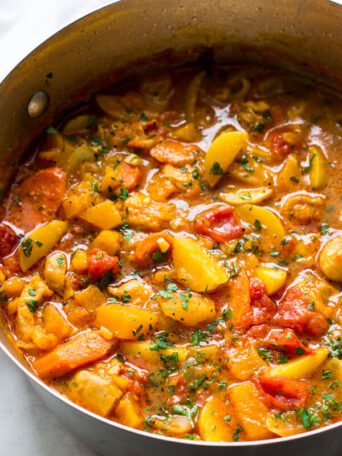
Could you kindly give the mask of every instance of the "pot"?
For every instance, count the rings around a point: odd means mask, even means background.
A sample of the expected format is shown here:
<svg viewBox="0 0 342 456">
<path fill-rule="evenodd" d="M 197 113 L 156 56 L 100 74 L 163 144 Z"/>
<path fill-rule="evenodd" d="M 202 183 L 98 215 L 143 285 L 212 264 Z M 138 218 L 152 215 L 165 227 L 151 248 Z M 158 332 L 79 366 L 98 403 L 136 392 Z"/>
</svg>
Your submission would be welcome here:
<svg viewBox="0 0 342 456">
<path fill-rule="evenodd" d="M 241 61 L 266 62 L 292 69 L 340 91 L 342 83 L 342 6 L 329 0 L 252 0 L 195 0 L 123 0 L 95 12 L 72 24 L 49 39 L 22 61 L 0 85 L 0 183 L 5 187 L 31 142 L 55 119 L 57 114 L 88 95 L 98 87 L 162 65 L 177 64 L 210 57 L 217 61 Z M 36 377 L 25 361 L 12 346 L 3 321 L 0 326 L 0 347 L 26 375 L 37 393 L 66 426 L 91 447 L 103 455 L 137 456 L 156 454 L 184 456 L 232 455 L 237 456 L 284 456 L 289 454 L 305 456 L 340 456 L 339 443 L 342 432 L 342 422 L 300 435 L 267 441 L 232 443 L 213 443 L 181 440 L 155 435 L 129 428 L 98 416 L 76 405 L 49 388 Z"/>
</svg>

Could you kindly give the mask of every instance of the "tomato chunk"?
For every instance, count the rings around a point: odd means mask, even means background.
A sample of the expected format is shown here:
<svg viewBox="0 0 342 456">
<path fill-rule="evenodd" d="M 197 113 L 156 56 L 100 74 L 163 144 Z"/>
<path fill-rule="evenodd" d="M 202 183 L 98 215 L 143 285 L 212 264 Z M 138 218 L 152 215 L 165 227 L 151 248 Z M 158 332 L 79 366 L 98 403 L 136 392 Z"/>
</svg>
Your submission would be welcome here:
<svg viewBox="0 0 342 456">
<path fill-rule="evenodd" d="M 250 290 L 251 308 L 250 312 L 246 315 L 246 319 L 250 326 L 259 325 L 271 321 L 276 311 L 276 305 L 274 301 L 267 296 L 264 284 L 263 285 L 262 281 L 256 278 L 250 278 Z"/>
<path fill-rule="evenodd" d="M 293 357 L 306 354 L 310 354 L 312 351 L 312 349 L 306 346 L 301 342 L 293 331 L 289 329 L 282 330 L 280 329 L 272 329 L 268 334 L 264 340 L 268 344 L 275 347 L 285 351 L 289 357 Z"/>
<path fill-rule="evenodd" d="M 194 228 L 196 232 L 210 237 L 220 243 L 241 237 L 243 233 L 243 229 L 239 222 L 235 218 L 233 208 L 229 206 L 219 206 L 219 207 L 212 209 L 198 215 L 194 221 Z"/>
<path fill-rule="evenodd" d="M 24 231 L 30 231 L 40 224 L 44 223 L 53 219 L 64 198 L 66 187 L 66 175 L 64 171 L 58 168 L 48 168 L 39 171 L 26 179 L 13 191 L 9 200 L 6 210 L 5 219 Z"/>
<path fill-rule="evenodd" d="M 0 224 L 0 257 L 1 259 L 9 255 L 13 251 L 16 246 L 18 242 L 18 238 L 13 229 L 8 226 L 8 225 L 1 223 Z"/>
<path fill-rule="evenodd" d="M 172 250 L 173 240 L 172 236 L 165 232 L 161 232 L 163 233 L 158 233 L 147 236 L 146 238 L 139 243 L 135 252 L 135 262 L 140 266 L 146 266 L 154 262 L 158 263 L 164 261 L 170 254 Z M 163 246 L 163 240 L 167 243 L 169 247 L 163 251 L 164 249 L 160 246 Z M 167 247 L 165 244 L 165 248 Z"/>
<path fill-rule="evenodd" d="M 111 271 L 111 274 L 114 276 L 118 273 L 119 269 L 119 262 L 117 256 L 111 256 L 102 251 L 98 249 L 93 249 L 88 252 L 88 259 L 89 273 L 93 281 L 97 281 L 102 278 L 106 274 L 110 274 L 109 271 Z"/>
<path fill-rule="evenodd" d="M 306 334 L 317 337 L 326 332 L 328 325 L 326 318 L 321 314 L 315 311 L 309 310 L 308 306 L 310 302 L 304 295 L 302 291 L 298 287 L 294 286 L 289 289 L 279 304 L 278 311 L 274 318 L 274 322 L 279 324 L 281 326 L 292 329 L 299 334 Z"/>
<path fill-rule="evenodd" d="M 302 408 L 305 406 L 309 393 L 309 386 L 303 381 L 295 380 L 284 377 L 269 377 L 266 375 L 255 377 L 255 381 L 262 392 L 266 403 L 270 407 L 279 409 L 283 411 L 292 410 L 298 408 Z"/>
<path fill-rule="evenodd" d="M 187 164 L 191 164 L 195 159 L 198 152 L 198 147 L 191 145 L 187 145 L 174 141 L 167 140 L 163 140 L 152 149 L 150 153 L 152 157 L 161 163 L 167 163 L 176 166 L 183 166 Z"/>
</svg>

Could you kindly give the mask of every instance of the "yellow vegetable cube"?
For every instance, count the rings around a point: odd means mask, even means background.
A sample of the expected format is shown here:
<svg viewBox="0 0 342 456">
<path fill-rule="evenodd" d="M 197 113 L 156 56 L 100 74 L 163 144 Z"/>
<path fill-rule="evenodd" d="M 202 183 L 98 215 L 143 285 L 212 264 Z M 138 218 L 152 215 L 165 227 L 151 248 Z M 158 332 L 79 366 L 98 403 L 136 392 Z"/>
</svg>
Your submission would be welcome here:
<svg viewBox="0 0 342 456">
<path fill-rule="evenodd" d="M 276 366 L 270 369 L 267 373 L 267 375 L 273 377 L 277 376 L 281 376 L 292 379 L 301 379 L 309 376 L 317 370 L 326 360 L 330 351 L 326 348 L 319 348 L 309 354 L 304 355 L 294 359 L 283 365 Z"/>
<path fill-rule="evenodd" d="M 100 290 L 97 286 L 93 285 L 89 285 L 87 288 L 79 292 L 74 295 L 74 299 L 77 304 L 78 305 L 82 306 L 91 312 L 95 311 L 95 310 L 106 302 L 106 297 Z"/>
<path fill-rule="evenodd" d="M 120 339 L 135 340 L 150 332 L 154 328 L 157 326 L 158 316 L 150 311 L 136 307 L 126 305 L 114 304 L 105 304 L 98 308 L 95 322 L 95 326 L 99 327 L 104 326 L 112 332 L 114 336 Z"/>
<path fill-rule="evenodd" d="M 76 272 L 81 274 L 87 271 L 88 269 L 88 256 L 86 251 L 81 249 L 77 249 L 73 254 L 71 260 L 71 264 L 73 268 Z"/>
<path fill-rule="evenodd" d="M 109 230 L 118 226 L 122 225 L 122 219 L 119 211 L 116 205 L 111 201 L 107 200 L 87 209 L 83 212 L 78 215 L 83 220 L 103 230 Z"/>
<path fill-rule="evenodd" d="M 292 410 L 288 412 L 283 412 L 280 417 L 276 414 L 274 412 L 270 412 L 267 416 L 266 421 L 266 426 L 270 431 L 278 436 L 283 437 L 289 436 L 300 433 L 304 431 L 304 427 L 298 418 L 298 414 Z"/>
<path fill-rule="evenodd" d="M 6 280 L 2 285 L 4 290 L 9 298 L 11 298 L 19 296 L 23 289 L 26 283 L 24 279 L 16 277 L 14 277 L 14 278 Z"/>
<path fill-rule="evenodd" d="M 215 396 L 208 400 L 201 410 L 198 419 L 198 426 L 200 435 L 203 440 L 213 442 L 223 442 L 232 441 L 234 430 L 236 426 L 236 420 L 231 405 L 227 403 L 225 395 L 218 395 L 220 396 Z"/>
<path fill-rule="evenodd" d="M 318 189 L 323 187 L 327 184 L 328 178 L 328 163 L 322 151 L 319 147 L 315 146 L 310 146 L 310 179 L 311 185 L 313 189 Z"/>
<path fill-rule="evenodd" d="M 209 298 L 204 297 L 190 293 L 178 293 L 173 295 L 170 299 L 157 298 L 161 306 L 163 313 L 168 317 L 178 321 L 186 326 L 196 326 L 202 323 L 208 322 L 214 319 L 216 316 L 215 302 Z"/>
<path fill-rule="evenodd" d="M 266 424 L 268 409 L 264 403 L 259 397 L 258 391 L 255 385 L 251 382 L 245 382 L 232 386 L 229 390 L 229 395 L 239 423 L 241 423 L 243 428 L 247 435 L 252 440 L 258 440 L 270 438 L 274 435 L 267 429 Z"/>
<path fill-rule="evenodd" d="M 55 335 L 59 340 L 63 340 L 67 338 L 71 335 L 73 329 L 71 325 L 56 307 L 52 304 L 47 304 L 43 310 L 43 317 L 44 327 L 46 331 Z"/>
<path fill-rule="evenodd" d="M 51 350 L 57 345 L 58 341 L 57 337 L 53 334 L 47 332 L 44 328 L 36 327 L 32 329 L 31 335 L 33 343 L 41 350 Z"/>
<path fill-rule="evenodd" d="M 221 134 L 213 141 L 206 154 L 205 161 L 205 167 L 206 177 L 210 187 L 214 187 L 233 162 L 238 154 L 245 146 L 248 137 L 247 133 L 238 131 L 229 131 Z"/>
<path fill-rule="evenodd" d="M 130 427 L 137 428 L 142 425 L 143 419 L 140 413 L 139 408 L 135 402 L 128 393 L 126 394 L 115 409 L 115 413 L 120 422 L 125 425 Z"/>
<path fill-rule="evenodd" d="M 55 220 L 37 228 L 27 236 L 24 239 L 20 245 L 19 250 L 19 261 L 22 271 L 25 272 L 35 264 L 42 258 L 48 254 L 66 232 L 68 227 L 67 222 L 63 221 Z"/>
<path fill-rule="evenodd" d="M 199 245 L 194 239 L 185 237 L 175 237 L 173 248 L 173 262 L 178 280 L 186 287 L 188 287 L 192 290 L 198 292 L 211 291 L 228 281 L 228 276 L 225 269 L 219 265 L 215 258 Z"/>
<path fill-rule="evenodd" d="M 66 261 L 66 257 L 63 253 L 59 252 L 55 252 L 46 259 L 44 274 L 45 279 L 49 287 L 51 288 L 59 294 L 63 294 L 66 273 L 67 267 Z"/>
<path fill-rule="evenodd" d="M 274 268 L 263 266 L 259 266 L 256 270 L 256 276 L 264 283 L 267 294 L 271 295 L 275 293 L 282 288 L 285 282 L 287 277 L 287 273 L 285 270 Z"/>
<path fill-rule="evenodd" d="M 110 255 L 115 255 L 119 251 L 122 238 L 122 236 L 119 232 L 108 230 L 102 230 L 99 234 L 93 241 L 91 244 L 91 248 L 97 248 L 105 251 Z"/>
</svg>

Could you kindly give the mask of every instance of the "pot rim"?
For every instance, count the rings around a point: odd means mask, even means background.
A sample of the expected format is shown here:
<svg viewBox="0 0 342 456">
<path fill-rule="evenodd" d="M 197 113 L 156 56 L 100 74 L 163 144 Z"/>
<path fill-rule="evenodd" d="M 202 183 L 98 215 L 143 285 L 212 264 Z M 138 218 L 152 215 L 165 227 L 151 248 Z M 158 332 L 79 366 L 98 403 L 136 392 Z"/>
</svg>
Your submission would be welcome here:
<svg viewBox="0 0 342 456">
<path fill-rule="evenodd" d="M 33 382 L 60 401 L 76 410 L 80 413 L 105 424 L 142 437 L 155 439 L 176 444 L 181 444 L 193 446 L 200 446 L 212 448 L 219 447 L 241 447 L 266 446 L 274 444 L 279 444 L 309 438 L 314 435 L 317 435 L 342 426 L 342 421 L 337 422 L 323 427 L 291 436 L 260 440 L 239 442 L 208 442 L 200 440 L 189 440 L 155 434 L 129 427 L 96 414 L 76 404 L 46 384 L 37 376 L 32 372 L 25 361 L 19 361 L 10 351 L 1 340 L 0 342 L 0 348 L 15 365 Z M 12 75 L 26 60 L 41 52 L 49 43 L 53 39 L 60 35 L 71 32 L 70 30 L 88 17 L 92 15 L 112 7 L 116 4 L 118 8 L 131 0 L 118 0 L 110 4 L 96 9 L 65 26 L 50 36 L 19 61 L 0 82 L 0 87 L 5 83 L 8 77 Z M 341 0 L 326 0 L 325 1 L 338 5 L 342 8 L 342 4 Z M 5 330 L 2 328 L 0 323 L 0 332 Z"/>
</svg>

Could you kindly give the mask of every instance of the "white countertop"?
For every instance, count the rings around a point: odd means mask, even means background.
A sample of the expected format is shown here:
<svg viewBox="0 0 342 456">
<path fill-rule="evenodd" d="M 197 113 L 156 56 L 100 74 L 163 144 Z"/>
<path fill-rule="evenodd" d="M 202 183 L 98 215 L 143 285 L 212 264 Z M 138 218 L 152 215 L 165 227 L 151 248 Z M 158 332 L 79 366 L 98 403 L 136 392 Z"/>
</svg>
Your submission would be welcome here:
<svg viewBox="0 0 342 456">
<path fill-rule="evenodd" d="M 95 456 L 95 452 L 86 447 L 63 426 L 45 407 L 43 402 L 38 398 L 24 376 L 6 356 L 0 351 L 0 456 Z M 8 74 L 15 65 L 31 51 L 51 35 L 68 24 L 94 10 L 114 2 L 105 0 L 0 0 L 0 81 Z"/>
</svg>

